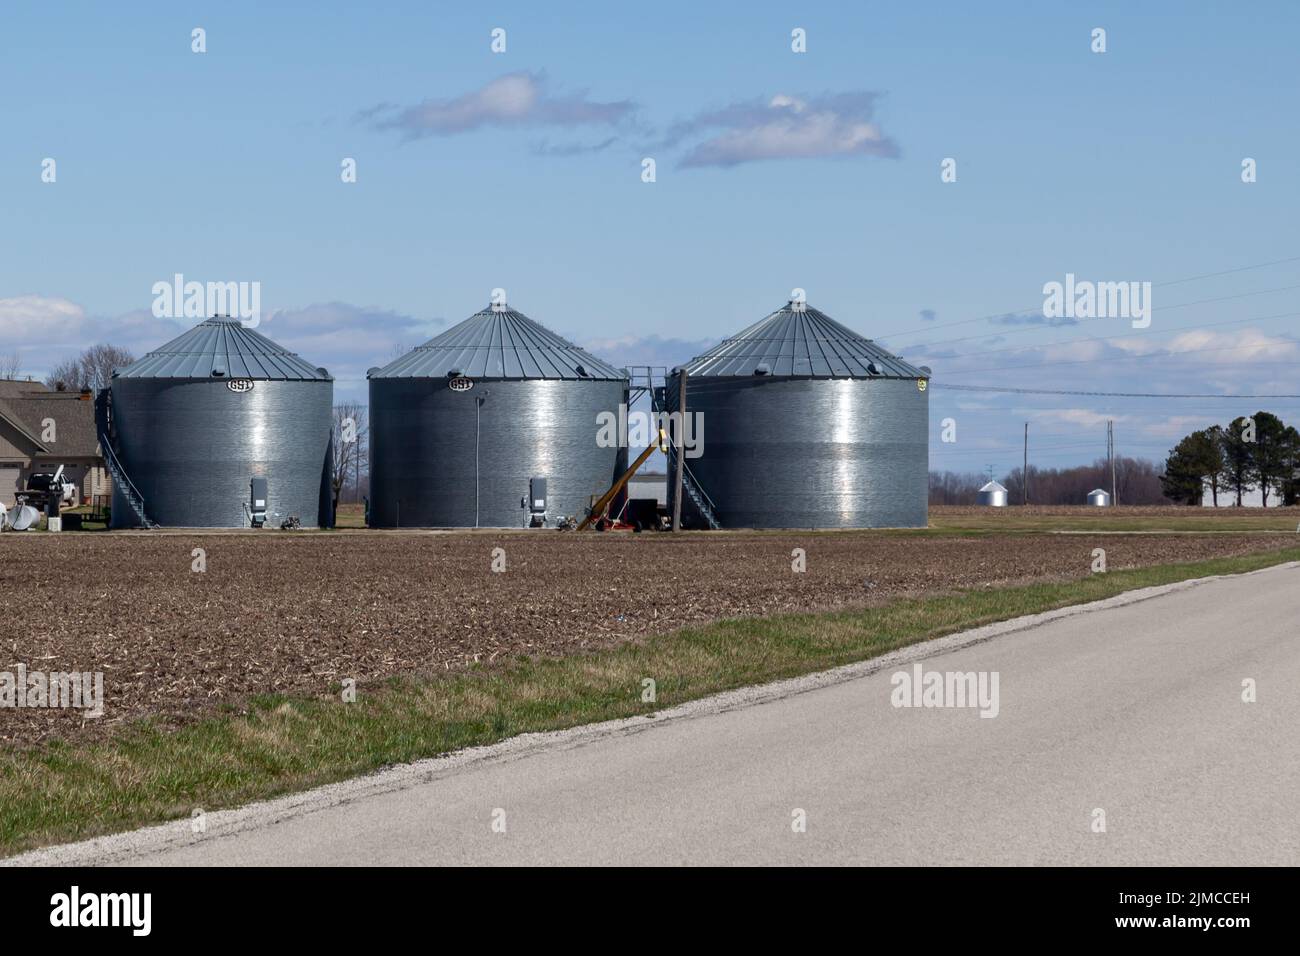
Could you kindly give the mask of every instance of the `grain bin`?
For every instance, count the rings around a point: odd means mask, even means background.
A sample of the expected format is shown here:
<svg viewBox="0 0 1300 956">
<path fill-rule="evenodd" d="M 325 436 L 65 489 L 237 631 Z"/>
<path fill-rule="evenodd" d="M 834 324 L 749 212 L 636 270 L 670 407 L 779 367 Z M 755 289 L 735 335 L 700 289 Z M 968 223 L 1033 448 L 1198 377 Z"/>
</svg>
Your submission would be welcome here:
<svg viewBox="0 0 1300 956">
<path fill-rule="evenodd" d="M 700 438 L 697 458 L 687 449 L 683 515 L 692 511 L 695 525 L 728 528 L 807 528 L 924 527 L 927 523 L 928 479 L 928 371 L 912 366 L 807 304 L 795 300 L 685 365 L 688 415 Z M 676 411 L 680 371 L 674 370 L 663 393 L 663 406 Z"/>
<path fill-rule="evenodd" d="M 294 515 L 305 525 L 331 525 L 328 473 L 334 379 L 327 373 L 232 318 L 213 317 L 113 374 L 98 426 L 106 461 L 113 478 L 112 526 L 124 528 L 152 522 L 163 526 L 228 528 L 251 527 L 261 500 L 269 524 Z M 255 480 L 266 488 L 261 499 L 253 497 Z"/>
<path fill-rule="evenodd" d="M 1087 494 L 1087 502 L 1089 506 L 1108 507 L 1111 502 L 1111 497 L 1109 493 L 1102 489 L 1095 489 Z"/>
<path fill-rule="evenodd" d="M 999 507 L 1006 507 L 1008 503 L 1008 490 L 998 482 L 991 480 L 979 489 L 977 496 L 977 504 L 982 506 Z"/>
<path fill-rule="evenodd" d="M 515 310 L 500 303 L 485 309 L 370 374 L 371 480 L 370 524 L 374 527 L 518 527 L 555 524 L 561 516 L 584 517 L 592 499 L 610 487 L 628 458 L 620 434 L 613 442 L 599 440 L 600 416 L 618 416 L 629 390 L 628 374 L 599 360 Z"/>
</svg>

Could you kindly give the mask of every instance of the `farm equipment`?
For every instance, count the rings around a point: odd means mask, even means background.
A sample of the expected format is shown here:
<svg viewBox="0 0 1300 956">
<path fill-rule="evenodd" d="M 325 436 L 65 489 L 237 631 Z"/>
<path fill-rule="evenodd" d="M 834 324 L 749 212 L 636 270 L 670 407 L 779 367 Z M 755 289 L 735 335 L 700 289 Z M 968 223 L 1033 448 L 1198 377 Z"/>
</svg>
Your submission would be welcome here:
<svg viewBox="0 0 1300 956">
<path fill-rule="evenodd" d="M 33 529 L 39 524 L 40 512 L 35 507 L 18 501 L 5 514 L 4 527 L 16 531 L 21 531 Z"/>
<path fill-rule="evenodd" d="M 667 450 L 667 437 L 664 431 L 660 428 L 657 440 L 652 442 L 614 484 L 593 505 L 588 515 L 577 525 L 577 530 L 581 531 L 594 524 L 600 530 L 635 530 L 635 526 L 622 521 L 621 515 L 611 518 L 608 514 L 609 507 L 619 493 L 656 449 Z"/>
<path fill-rule="evenodd" d="M 63 477 L 64 466 L 60 464 L 54 473 L 39 472 L 29 475 L 26 489 L 16 493 L 13 507 L 9 508 L 1 525 L 17 531 L 34 529 L 39 523 L 42 511 L 52 518 L 58 518 L 60 507 L 65 503 L 75 503 L 77 499 L 77 485 Z"/>
</svg>

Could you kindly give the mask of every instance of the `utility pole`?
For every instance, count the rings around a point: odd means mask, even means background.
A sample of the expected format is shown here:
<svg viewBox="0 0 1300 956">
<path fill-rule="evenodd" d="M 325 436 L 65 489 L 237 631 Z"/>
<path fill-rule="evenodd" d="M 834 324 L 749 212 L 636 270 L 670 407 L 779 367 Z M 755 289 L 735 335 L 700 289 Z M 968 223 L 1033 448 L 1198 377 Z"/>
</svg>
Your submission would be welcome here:
<svg viewBox="0 0 1300 956">
<path fill-rule="evenodd" d="M 683 492 L 684 464 L 684 432 L 687 392 L 687 370 L 683 367 L 678 370 L 678 395 L 677 408 L 679 416 L 676 425 L 673 445 L 676 453 L 674 483 L 673 508 L 671 529 L 674 533 L 680 530 L 681 500 Z"/>
<path fill-rule="evenodd" d="M 1024 453 L 1022 471 L 1022 504 L 1027 505 L 1028 493 L 1028 480 L 1027 450 L 1029 423 L 1026 422 L 1024 428 Z"/>
<path fill-rule="evenodd" d="M 1108 420 L 1108 456 L 1110 464 L 1111 476 L 1111 502 L 1112 506 L 1118 505 L 1117 493 L 1116 472 L 1113 420 Z"/>
</svg>

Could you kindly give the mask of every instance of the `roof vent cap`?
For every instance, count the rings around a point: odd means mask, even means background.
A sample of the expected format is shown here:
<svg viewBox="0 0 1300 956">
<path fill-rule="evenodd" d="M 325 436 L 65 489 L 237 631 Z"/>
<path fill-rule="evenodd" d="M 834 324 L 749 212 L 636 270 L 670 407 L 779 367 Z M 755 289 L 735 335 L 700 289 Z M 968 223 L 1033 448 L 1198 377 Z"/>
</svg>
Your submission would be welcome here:
<svg viewBox="0 0 1300 956">
<path fill-rule="evenodd" d="M 754 374 L 758 376 L 766 376 L 771 374 L 771 368 L 768 362 L 761 362 L 754 368 Z"/>
</svg>

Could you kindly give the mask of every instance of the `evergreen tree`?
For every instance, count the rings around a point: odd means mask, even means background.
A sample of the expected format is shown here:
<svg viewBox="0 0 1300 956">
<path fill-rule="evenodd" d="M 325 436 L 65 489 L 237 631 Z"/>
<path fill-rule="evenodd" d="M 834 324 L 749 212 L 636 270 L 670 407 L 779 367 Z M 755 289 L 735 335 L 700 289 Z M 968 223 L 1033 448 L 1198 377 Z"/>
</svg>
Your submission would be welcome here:
<svg viewBox="0 0 1300 956">
<path fill-rule="evenodd" d="M 1235 506 L 1242 507 L 1242 494 L 1254 487 L 1253 480 L 1254 447 L 1256 427 L 1253 421 L 1244 417 L 1237 417 L 1221 432 L 1219 442 L 1223 457 L 1223 467 L 1220 473 L 1222 482 L 1227 490 L 1235 493 Z"/>
<path fill-rule="evenodd" d="M 1249 475 L 1251 482 L 1260 488 L 1263 506 L 1267 507 L 1271 490 L 1279 490 L 1283 481 L 1288 477 L 1289 467 L 1287 456 L 1287 428 L 1278 417 L 1265 411 L 1255 413 L 1255 443 L 1250 446 L 1251 452 Z"/>
<path fill-rule="evenodd" d="M 1222 447 L 1222 440 L 1223 428 L 1219 425 L 1214 425 L 1202 431 L 1208 444 L 1205 454 L 1205 463 L 1208 468 L 1205 478 L 1210 487 L 1212 499 L 1212 505 L 1217 508 L 1219 492 L 1225 490 L 1222 484 L 1222 475 L 1225 465 Z"/>
<path fill-rule="evenodd" d="M 1210 480 L 1216 506 L 1218 475 L 1223 467 L 1223 457 L 1217 428 L 1199 430 L 1183 438 L 1173 450 L 1166 461 L 1165 472 L 1160 478 L 1165 495 L 1172 500 L 1190 505 L 1200 505 L 1205 482 Z"/>
<path fill-rule="evenodd" d="M 1283 438 L 1283 446 L 1284 476 L 1279 487 L 1283 505 L 1295 505 L 1300 503 L 1300 434 L 1294 426 L 1286 426 Z"/>
</svg>

